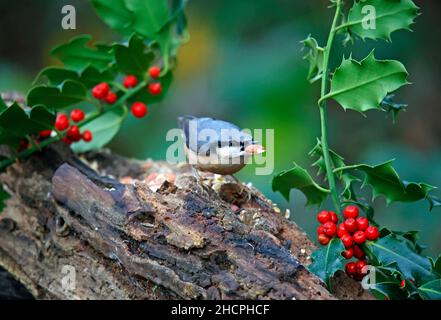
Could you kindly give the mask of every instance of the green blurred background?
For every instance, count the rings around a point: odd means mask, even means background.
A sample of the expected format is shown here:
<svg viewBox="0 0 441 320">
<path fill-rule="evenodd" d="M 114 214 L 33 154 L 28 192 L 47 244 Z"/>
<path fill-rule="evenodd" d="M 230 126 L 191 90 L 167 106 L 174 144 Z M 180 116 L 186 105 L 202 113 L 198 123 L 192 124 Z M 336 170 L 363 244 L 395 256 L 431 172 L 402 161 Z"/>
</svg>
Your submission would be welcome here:
<svg viewBox="0 0 441 320">
<path fill-rule="evenodd" d="M 175 80 L 168 96 L 163 103 L 151 107 L 149 116 L 141 121 L 129 118 L 123 129 L 109 146 L 117 152 L 130 157 L 164 159 L 166 148 L 170 145 L 164 140 L 167 130 L 176 126 L 176 116 L 184 114 L 204 115 L 225 119 L 247 128 L 275 128 L 275 173 L 290 168 L 292 160 L 308 168 L 312 162 L 306 154 L 314 145 L 319 132 L 319 120 L 316 102 L 319 91 L 318 84 L 311 85 L 306 81 L 307 63 L 303 61 L 300 41 L 310 34 L 318 39 L 321 45 L 325 42 L 332 16 L 328 0 L 295 1 L 291 0 L 225 0 L 219 1 L 191 0 L 187 11 L 191 41 L 179 51 Z M 441 66 L 440 39 L 441 3 L 436 0 L 416 1 L 424 13 L 417 20 L 413 33 L 402 31 L 393 34 L 393 44 L 372 41 L 360 42 L 343 49 L 338 41 L 332 64 L 337 67 L 344 52 L 347 56 L 351 51 L 356 59 L 363 58 L 375 45 L 377 58 L 401 60 L 407 66 L 412 84 L 398 91 L 396 100 L 409 104 L 408 111 L 400 115 L 396 124 L 382 112 L 369 112 L 367 120 L 355 112 L 345 112 L 334 104 L 329 107 L 330 145 L 350 162 L 363 162 L 374 164 L 393 158 L 397 159 L 395 165 L 402 178 L 411 181 L 424 181 L 441 187 L 441 89 Z M 34 77 L 42 67 L 55 63 L 49 56 L 50 48 L 78 34 L 89 33 L 98 41 L 120 40 L 119 36 L 106 27 L 98 18 L 88 0 L 22 0 L 16 1 L 0 0 L 0 91 L 11 90 L 28 91 Z M 441 250 L 441 208 L 429 213 L 427 203 L 386 206 L 382 198 L 374 202 L 379 223 L 394 229 L 409 230 L 422 230 L 421 241 L 429 246 L 427 253 L 437 255 Z M 289 208 L 293 219 L 309 233 L 315 235 L 316 224 L 314 214 L 318 208 L 304 208 L 305 197 L 293 190 L 289 204 L 278 194 L 271 191 L 272 176 L 255 176 L 253 165 L 238 174 L 239 179 L 251 182 L 283 209 Z M 77 30 L 61 30 L 61 7 L 67 4 L 74 5 L 77 11 Z M 328 202 L 324 207 L 332 208 Z"/>
</svg>

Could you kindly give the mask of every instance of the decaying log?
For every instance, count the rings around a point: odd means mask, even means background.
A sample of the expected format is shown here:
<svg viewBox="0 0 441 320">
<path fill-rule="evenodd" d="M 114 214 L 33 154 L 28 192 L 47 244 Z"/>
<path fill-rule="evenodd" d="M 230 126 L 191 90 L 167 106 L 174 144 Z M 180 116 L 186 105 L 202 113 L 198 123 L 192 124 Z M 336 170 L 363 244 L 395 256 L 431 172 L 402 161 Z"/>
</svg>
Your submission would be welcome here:
<svg viewBox="0 0 441 320">
<path fill-rule="evenodd" d="M 0 264 L 29 289 L 35 298 L 80 299 L 302 299 L 370 298 L 358 284 L 341 274 L 334 285 L 335 295 L 330 294 L 319 280 L 305 269 L 314 246 L 302 230 L 275 210 L 273 204 L 254 188 L 231 181 L 218 181 L 216 177 L 206 177 L 208 185 L 203 184 L 192 176 L 188 165 L 174 166 L 158 162 L 129 160 L 104 151 L 86 154 L 81 160 L 72 154 L 68 148 L 61 144 L 49 148 L 25 161 L 12 166 L 0 176 L 0 180 L 11 194 L 7 207 L 0 217 Z M 75 286 L 66 286 L 65 279 L 73 270 Z"/>
</svg>

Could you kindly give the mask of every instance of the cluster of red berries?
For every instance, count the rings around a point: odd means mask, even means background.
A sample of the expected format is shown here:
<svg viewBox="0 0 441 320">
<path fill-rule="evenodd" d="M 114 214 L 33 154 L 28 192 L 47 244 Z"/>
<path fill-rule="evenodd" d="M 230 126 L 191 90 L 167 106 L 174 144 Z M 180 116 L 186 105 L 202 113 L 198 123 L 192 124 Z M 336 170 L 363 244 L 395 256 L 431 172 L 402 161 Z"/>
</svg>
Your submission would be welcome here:
<svg viewBox="0 0 441 320">
<path fill-rule="evenodd" d="M 379 232 L 377 227 L 373 226 L 369 226 L 369 222 L 367 218 L 363 217 L 359 217 L 359 210 L 357 206 L 350 205 L 345 208 L 343 214 L 345 219 L 343 223 L 338 224 L 338 218 L 335 212 L 329 211 L 322 211 L 317 214 L 317 219 L 321 224 L 318 228 L 318 241 L 323 245 L 327 245 L 331 239 L 336 236 L 341 239 L 346 250 L 341 254 L 347 259 L 351 259 L 354 257 L 359 260 L 356 262 L 348 262 L 345 268 L 348 275 L 358 280 L 362 279 L 365 274 L 364 270 L 363 270 L 366 265 L 366 255 L 360 246 L 364 244 L 368 240 L 373 241 L 379 238 Z"/>
<path fill-rule="evenodd" d="M 115 103 L 118 98 L 117 94 L 111 91 L 109 85 L 104 82 L 95 86 L 92 90 L 92 95 L 97 99 L 104 101 L 109 104 Z M 131 111 L 134 116 L 138 118 L 143 118 L 148 112 L 146 104 L 141 102 L 134 102 L 131 107 Z M 138 83 L 137 77 L 133 75 L 128 75 L 123 79 L 123 84 L 125 88 L 130 89 L 136 87 Z M 161 83 L 157 82 L 153 82 L 148 85 L 148 90 L 151 95 L 158 95 L 162 93 L 162 87 Z M 158 78 L 160 75 L 160 68 L 156 66 L 152 66 L 148 71 L 150 77 L 154 79 Z"/>
<path fill-rule="evenodd" d="M 69 118 L 66 114 L 58 114 L 55 123 L 55 129 L 62 132 L 66 131 L 66 135 L 63 139 L 64 142 L 69 145 L 74 142 L 78 142 L 82 140 L 86 142 L 90 142 L 93 138 L 92 133 L 88 130 L 86 130 L 82 133 L 77 125 L 73 124 L 71 126 Z M 83 121 L 85 117 L 85 115 L 83 111 L 79 109 L 73 109 L 70 114 L 70 119 L 75 123 Z M 52 135 L 51 134 L 50 130 L 40 132 L 40 136 L 44 135 L 48 136 Z"/>
</svg>

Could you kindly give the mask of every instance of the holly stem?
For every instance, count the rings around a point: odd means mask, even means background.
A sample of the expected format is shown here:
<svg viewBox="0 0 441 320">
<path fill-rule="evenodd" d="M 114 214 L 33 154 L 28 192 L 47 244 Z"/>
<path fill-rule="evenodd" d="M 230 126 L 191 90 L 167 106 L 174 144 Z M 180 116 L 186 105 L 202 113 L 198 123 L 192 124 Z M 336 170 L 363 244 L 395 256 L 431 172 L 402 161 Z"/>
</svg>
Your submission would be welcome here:
<svg viewBox="0 0 441 320">
<path fill-rule="evenodd" d="M 33 143 L 31 147 L 15 155 L 0 162 L 0 171 L 13 164 L 17 160 L 26 158 L 34 153 L 43 149 L 53 143 L 59 141 L 65 137 L 66 133 L 58 132 L 57 130 L 57 136 L 41 141 L 38 145 Z M 119 98 L 117 102 L 110 107 L 106 109 L 102 109 L 94 113 L 88 115 L 85 120 L 78 124 L 79 128 L 83 127 L 101 116 L 106 113 L 125 104 L 127 100 L 138 93 L 146 87 L 147 83 L 146 81 L 141 81 L 136 87 L 131 90 L 127 91 L 124 95 Z M 128 113 L 127 109 L 124 116 L 126 117 Z"/>
<path fill-rule="evenodd" d="M 321 141 L 327 176 L 332 200 L 334 204 L 337 214 L 341 214 L 341 209 L 338 191 L 336 187 L 335 177 L 333 171 L 333 166 L 331 162 L 327 138 L 327 132 L 326 101 L 322 100 L 326 94 L 329 77 L 329 61 L 333 43 L 335 36 L 337 23 L 340 15 L 342 3 L 341 0 L 337 0 L 336 5 L 336 9 L 332 25 L 324 52 L 323 65 L 323 70 L 321 86 L 321 96 L 319 102 L 321 125 Z"/>
</svg>

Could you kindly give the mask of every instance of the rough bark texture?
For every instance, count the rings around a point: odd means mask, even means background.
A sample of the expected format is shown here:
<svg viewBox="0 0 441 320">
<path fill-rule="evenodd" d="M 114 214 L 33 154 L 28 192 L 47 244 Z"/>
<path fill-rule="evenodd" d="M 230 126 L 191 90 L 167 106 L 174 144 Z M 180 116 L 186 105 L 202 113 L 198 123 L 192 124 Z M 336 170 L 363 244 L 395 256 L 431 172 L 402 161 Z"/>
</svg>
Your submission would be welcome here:
<svg viewBox="0 0 441 320">
<path fill-rule="evenodd" d="M 278 212 L 267 198 L 253 188 L 231 181 L 220 181 L 212 176 L 205 177 L 206 186 L 193 177 L 188 165 L 174 166 L 163 163 L 128 160 L 105 151 L 86 154 L 82 160 L 76 158 L 65 145 L 57 145 L 23 162 L 11 166 L 0 178 L 11 194 L 7 207 L 0 217 L 0 264 L 26 286 L 35 298 L 82 299 L 300 299 L 370 298 L 357 283 L 341 274 L 337 278 L 335 296 L 330 294 L 316 277 L 308 272 L 304 266 L 310 262 L 309 256 L 314 246 L 301 229 Z M 75 270 L 75 288 L 63 285 L 71 270 Z"/>
</svg>

